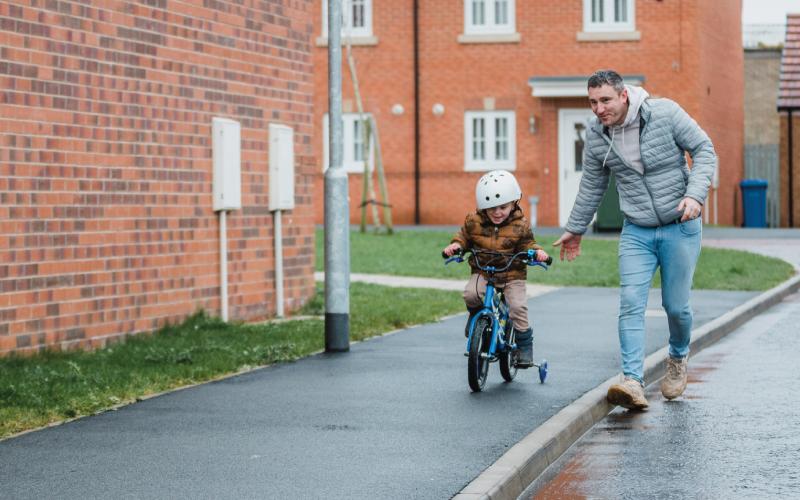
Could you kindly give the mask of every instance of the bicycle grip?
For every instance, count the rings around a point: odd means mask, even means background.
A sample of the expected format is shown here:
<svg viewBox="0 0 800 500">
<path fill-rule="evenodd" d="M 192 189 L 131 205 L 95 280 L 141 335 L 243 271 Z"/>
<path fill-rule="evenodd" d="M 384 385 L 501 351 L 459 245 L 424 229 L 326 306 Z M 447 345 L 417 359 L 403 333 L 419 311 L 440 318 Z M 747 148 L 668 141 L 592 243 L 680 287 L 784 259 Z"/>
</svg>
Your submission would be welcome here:
<svg viewBox="0 0 800 500">
<path fill-rule="evenodd" d="M 545 262 L 548 266 L 553 264 L 553 257 L 549 255 Z"/>
</svg>

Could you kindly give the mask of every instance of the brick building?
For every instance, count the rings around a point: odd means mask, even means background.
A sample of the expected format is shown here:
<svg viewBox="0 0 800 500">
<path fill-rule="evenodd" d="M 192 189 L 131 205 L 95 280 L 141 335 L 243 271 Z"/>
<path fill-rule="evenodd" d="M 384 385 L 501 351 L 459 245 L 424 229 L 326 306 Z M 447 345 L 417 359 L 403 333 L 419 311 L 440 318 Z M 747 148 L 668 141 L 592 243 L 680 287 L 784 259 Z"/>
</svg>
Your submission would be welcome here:
<svg viewBox="0 0 800 500">
<path fill-rule="evenodd" d="M 221 117 L 237 121 L 241 128 L 241 209 L 227 213 L 229 318 L 254 321 L 276 312 L 272 215 L 268 209 L 268 124 L 279 123 L 294 128 L 295 209 L 284 213 L 283 233 L 286 306 L 292 308 L 303 304 L 313 294 L 313 175 L 317 169 L 314 157 L 312 26 L 319 14 L 311 0 L 261 2 L 153 0 L 149 1 L 15 0 L 0 3 L 0 281 L 0 353 L 58 347 L 102 345 L 108 339 L 156 328 L 168 322 L 177 322 L 201 308 L 215 315 L 221 311 L 220 232 L 218 217 L 212 207 L 212 118 Z"/>
<path fill-rule="evenodd" d="M 556 226 L 565 223 L 579 183 L 582 123 L 590 116 L 585 87 L 586 77 L 599 68 L 613 68 L 654 95 L 674 98 L 710 134 L 719 156 L 719 189 L 711 196 L 708 211 L 719 224 L 736 224 L 737 187 L 743 172 L 743 61 L 740 0 L 572 0 L 555 2 L 543 0 L 345 0 L 345 22 L 352 44 L 366 110 L 378 124 L 394 219 L 396 223 L 457 224 L 474 205 L 473 189 L 480 172 L 494 168 L 513 169 L 526 196 L 538 196 L 538 225 Z M 351 218 L 357 222 L 362 185 L 363 160 L 359 156 L 353 90 L 345 63 L 343 76 L 345 121 L 345 166 L 351 173 Z M 324 1 L 315 1 L 315 121 L 324 127 L 327 104 L 327 61 Z M 326 155 L 324 133 L 313 144 L 318 157 L 316 184 L 320 193 Z M 322 222 L 323 205 L 315 206 L 315 221 Z"/>
</svg>

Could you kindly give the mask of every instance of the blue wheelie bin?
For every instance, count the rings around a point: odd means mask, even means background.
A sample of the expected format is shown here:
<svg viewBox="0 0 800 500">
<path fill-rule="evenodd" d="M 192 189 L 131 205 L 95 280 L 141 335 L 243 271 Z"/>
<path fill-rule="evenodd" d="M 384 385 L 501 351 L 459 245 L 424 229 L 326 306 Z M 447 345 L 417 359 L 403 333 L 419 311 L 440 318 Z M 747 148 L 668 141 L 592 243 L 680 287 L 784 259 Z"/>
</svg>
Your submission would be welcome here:
<svg viewBox="0 0 800 500">
<path fill-rule="evenodd" d="M 766 202 L 767 180 L 761 179 L 745 179 L 740 182 L 740 187 L 742 195 L 742 202 L 744 227 L 767 227 L 766 218 Z"/>
</svg>

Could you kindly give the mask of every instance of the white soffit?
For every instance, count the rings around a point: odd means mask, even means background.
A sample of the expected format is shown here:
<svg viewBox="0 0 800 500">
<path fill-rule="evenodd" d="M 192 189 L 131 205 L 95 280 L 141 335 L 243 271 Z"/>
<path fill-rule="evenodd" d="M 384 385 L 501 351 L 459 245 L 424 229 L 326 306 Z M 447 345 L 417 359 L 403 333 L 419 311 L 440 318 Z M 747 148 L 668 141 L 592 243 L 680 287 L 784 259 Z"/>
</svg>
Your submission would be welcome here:
<svg viewBox="0 0 800 500">
<path fill-rule="evenodd" d="M 532 89 L 532 97 L 539 97 L 550 98 L 557 97 L 584 97 L 588 96 L 587 87 L 588 76 L 565 76 L 563 77 L 531 77 L 528 82 Z M 640 75 L 623 75 L 623 79 L 626 84 L 639 86 L 645 81 L 644 76 Z"/>
</svg>

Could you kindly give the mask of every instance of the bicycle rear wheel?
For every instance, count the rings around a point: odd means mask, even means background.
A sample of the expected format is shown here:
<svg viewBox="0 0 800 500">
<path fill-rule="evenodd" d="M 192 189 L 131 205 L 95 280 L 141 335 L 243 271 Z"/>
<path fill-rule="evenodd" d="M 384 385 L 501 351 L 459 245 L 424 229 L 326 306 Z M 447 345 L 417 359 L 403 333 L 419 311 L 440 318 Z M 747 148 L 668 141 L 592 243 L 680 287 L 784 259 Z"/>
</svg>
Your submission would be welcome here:
<svg viewBox="0 0 800 500">
<path fill-rule="evenodd" d="M 515 378 L 518 369 L 513 364 L 511 348 L 507 347 L 506 351 L 499 354 L 499 366 L 501 375 L 506 382 L 510 382 Z M 510 319 L 506 325 L 506 332 L 508 332 L 504 337 L 507 346 L 510 346 L 514 341 L 511 334 L 513 328 Z"/>
<path fill-rule="evenodd" d="M 490 363 L 488 353 L 491 343 L 491 337 L 492 331 L 490 318 L 486 316 L 481 316 L 476 321 L 472 332 L 471 333 L 470 348 L 468 358 L 468 380 L 471 390 L 475 392 L 480 392 L 485 384 Z"/>
</svg>

